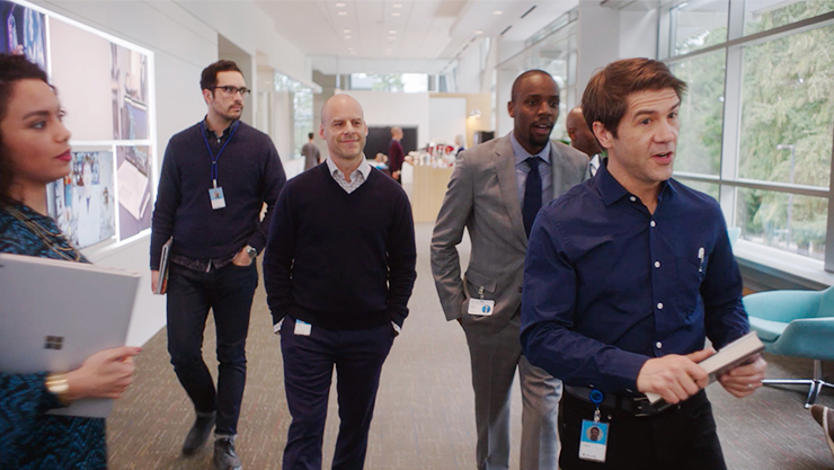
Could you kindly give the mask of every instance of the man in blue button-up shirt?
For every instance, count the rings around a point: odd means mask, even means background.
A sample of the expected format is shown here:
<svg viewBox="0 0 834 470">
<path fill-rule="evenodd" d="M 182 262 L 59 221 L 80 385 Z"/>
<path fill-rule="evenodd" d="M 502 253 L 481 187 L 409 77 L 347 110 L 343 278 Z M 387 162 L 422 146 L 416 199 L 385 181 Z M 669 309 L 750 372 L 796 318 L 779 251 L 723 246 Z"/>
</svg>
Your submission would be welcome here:
<svg viewBox="0 0 834 470">
<path fill-rule="evenodd" d="M 678 111 L 686 84 L 674 77 L 663 63 L 647 59 L 625 59 L 608 65 L 590 80 L 582 100 L 583 112 L 609 157 L 594 178 L 574 188 L 541 211 L 532 229 L 526 261 L 522 306 L 522 346 L 528 360 L 564 381 L 566 388 L 559 417 L 562 446 L 560 465 L 563 469 L 597 468 L 598 464 L 579 458 L 581 421 L 593 419 L 596 406 L 588 399 L 592 388 L 603 392 L 601 420 L 610 423 L 605 462 L 616 468 L 725 468 L 710 406 L 702 390 L 708 384 L 708 374 L 696 363 L 714 353 L 704 347 L 707 336 L 716 349 L 748 332 L 747 317 L 741 302 L 742 280 L 731 249 L 720 207 L 715 200 L 671 179 L 679 126 Z M 759 357 L 753 363 L 741 366 L 719 378 L 725 389 L 737 397 L 747 396 L 760 386 L 766 365 Z M 675 406 L 659 413 L 642 407 L 642 393 L 656 393 Z"/>
</svg>

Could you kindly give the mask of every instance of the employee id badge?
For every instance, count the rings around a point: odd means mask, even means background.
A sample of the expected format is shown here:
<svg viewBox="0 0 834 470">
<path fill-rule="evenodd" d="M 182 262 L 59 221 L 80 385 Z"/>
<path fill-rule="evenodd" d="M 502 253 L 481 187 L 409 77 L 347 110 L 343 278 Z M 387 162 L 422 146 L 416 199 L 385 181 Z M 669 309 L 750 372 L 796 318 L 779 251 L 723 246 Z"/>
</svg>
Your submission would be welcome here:
<svg viewBox="0 0 834 470">
<path fill-rule="evenodd" d="M 592 420 L 583 420 L 581 430 L 579 450 L 579 458 L 583 460 L 604 463 L 606 456 L 609 423 L 605 423 Z"/>
<path fill-rule="evenodd" d="M 295 335 L 306 336 L 310 336 L 311 332 L 311 324 L 308 323 L 301 320 L 295 319 L 294 333 Z"/>
<path fill-rule="evenodd" d="M 601 422 L 601 412 L 599 406 L 604 401 L 604 396 L 603 392 L 597 389 L 592 389 L 589 394 L 589 401 L 595 405 L 593 420 L 582 420 L 579 448 L 579 458 L 582 460 L 604 463 L 606 458 L 607 442 L 609 431 L 609 424 Z"/>
<path fill-rule="evenodd" d="M 494 308 L 495 301 L 491 300 L 477 299 L 473 298 L 469 300 L 468 313 L 472 315 L 487 316 L 492 315 Z"/>
<path fill-rule="evenodd" d="M 222 187 L 213 187 L 208 190 L 210 198 L 212 210 L 216 210 L 221 209 L 226 207 L 225 199 L 224 198 Z"/>
</svg>

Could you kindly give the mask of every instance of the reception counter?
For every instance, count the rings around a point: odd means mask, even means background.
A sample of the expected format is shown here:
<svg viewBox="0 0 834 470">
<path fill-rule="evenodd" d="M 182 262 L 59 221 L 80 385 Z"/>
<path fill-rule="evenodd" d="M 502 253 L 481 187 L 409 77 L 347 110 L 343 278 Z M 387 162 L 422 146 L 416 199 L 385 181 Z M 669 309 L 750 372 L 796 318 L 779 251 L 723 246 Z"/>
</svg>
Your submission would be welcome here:
<svg viewBox="0 0 834 470">
<path fill-rule="evenodd" d="M 453 171 L 453 167 L 435 167 L 423 165 L 413 166 L 405 163 L 403 174 L 403 184 L 411 202 L 413 215 L 415 223 L 426 222 L 434 223 L 442 203 L 448 182 Z"/>
</svg>

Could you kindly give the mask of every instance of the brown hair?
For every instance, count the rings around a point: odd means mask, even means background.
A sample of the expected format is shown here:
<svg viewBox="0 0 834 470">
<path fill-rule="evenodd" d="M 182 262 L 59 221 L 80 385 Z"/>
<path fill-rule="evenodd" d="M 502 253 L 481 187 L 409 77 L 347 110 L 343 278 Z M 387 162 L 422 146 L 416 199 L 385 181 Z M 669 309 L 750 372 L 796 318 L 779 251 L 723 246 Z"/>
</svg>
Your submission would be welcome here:
<svg viewBox="0 0 834 470">
<path fill-rule="evenodd" d="M 200 83 L 201 89 L 208 89 L 213 91 L 217 84 L 217 73 L 225 71 L 235 71 L 242 74 L 242 72 L 234 61 L 221 59 L 207 66 L 201 73 L 201 78 Z"/>
<path fill-rule="evenodd" d="M 23 55 L 0 54 L 0 122 L 5 118 L 9 100 L 12 95 L 15 83 L 20 80 L 31 79 L 40 80 L 48 84 L 46 73 L 37 65 L 29 61 Z M 13 173 L 8 156 L 4 148 L 2 132 L 0 135 L 0 207 L 20 203 L 10 196 L 10 189 Z"/>
<path fill-rule="evenodd" d="M 609 64 L 604 68 L 593 75 L 584 91 L 581 104 L 583 115 L 589 127 L 593 130 L 593 123 L 599 121 L 615 138 L 618 126 L 627 108 L 626 100 L 629 94 L 645 90 L 658 90 L 672 87 L 680 99 L 686 90 L 686 83 L 674 76 L 666 65 L 662 62 L 646 58 L 631 58 L 616 61 Z"/>
</svg>

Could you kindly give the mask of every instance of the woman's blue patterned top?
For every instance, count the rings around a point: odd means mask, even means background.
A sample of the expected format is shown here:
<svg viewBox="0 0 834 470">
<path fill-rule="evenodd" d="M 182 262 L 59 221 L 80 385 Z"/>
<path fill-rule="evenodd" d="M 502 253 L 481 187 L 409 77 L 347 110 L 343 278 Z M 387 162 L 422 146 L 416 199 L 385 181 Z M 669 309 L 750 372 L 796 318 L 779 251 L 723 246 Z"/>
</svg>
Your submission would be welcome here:
<svg viewBox="0 0 834 470">
<path fill-rule="evenodd" d="M 48 410 L 62 406 L 57 397 L 45 388 L 45 378 L 49 371 L 29 374 L 12 374 L 0 372 L 0 469 L 98 469 L 107 467 L 105 432 L 105 420 L 100 418 L 58 416 L 45 414 Z M 60 259 L 64 259 L 25 224 L 12 216 L 5 207 L 0 207 L 0 252 Z M 12 206 L 31 222 L 39 225 L 47 231 L 52 243 L 65 249 L 71 258 L 77 253 L 60 234 L 60 230 L 52 219 L 42 215 L 23 205 Z M 32 286 L 32 291 L 23 295 L 35 295 L 44 286 Z M 82 263 L 88 261 L 81 256 Z"/>
</svg>

